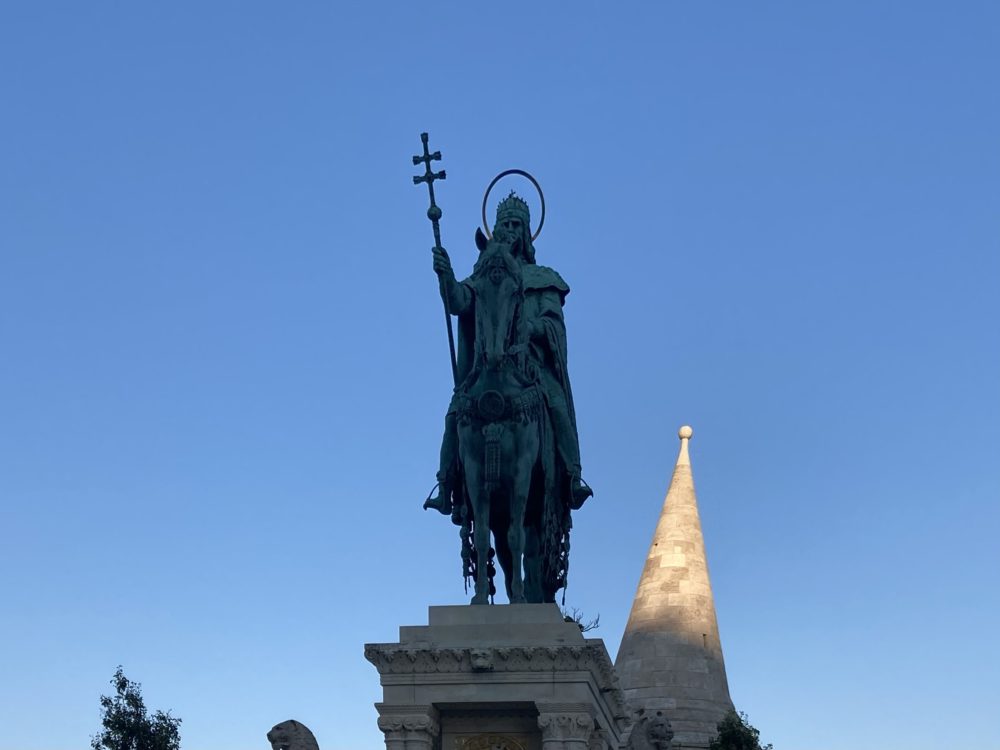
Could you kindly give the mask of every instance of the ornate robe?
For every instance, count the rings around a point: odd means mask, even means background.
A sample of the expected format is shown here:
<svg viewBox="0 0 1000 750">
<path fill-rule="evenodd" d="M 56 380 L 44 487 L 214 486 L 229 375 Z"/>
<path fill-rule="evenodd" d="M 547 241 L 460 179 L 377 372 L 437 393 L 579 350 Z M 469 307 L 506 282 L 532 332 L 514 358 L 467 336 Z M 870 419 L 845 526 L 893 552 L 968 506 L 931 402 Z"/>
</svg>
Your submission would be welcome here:
<svg viewBox="0 0 1000 750">
<path fill-rule="evenodd" d="M 527 321 L 540 324 L 542 335 L 531 336 L 529 348 L 531 361 L 538 369 L 541 385 L 550 409 L 565 404 L 571 427 L 571 435 L 556 434 L 557 447 L 565 449 L 564 441 L 573 440 L 572 453 L 579 456 L 578 439 L 574 406 L 567 364 L 567 337 L 562 309 L 569 287 L 556 271 L 547 267 L 524 262 L 522 270 L 525 295 L 523 313 Z M 472 369 L 475 346 L 474 292 L 468 278 L 459 285 L 464 291 L 449 302 L 449 311 L 459 317 L 457 363 L 459 384 L 463 384 Z M 455 410 L 455 398 L 448 411 Z M 576 468 L 568 466 L 565 470 Z"/>
</svg>

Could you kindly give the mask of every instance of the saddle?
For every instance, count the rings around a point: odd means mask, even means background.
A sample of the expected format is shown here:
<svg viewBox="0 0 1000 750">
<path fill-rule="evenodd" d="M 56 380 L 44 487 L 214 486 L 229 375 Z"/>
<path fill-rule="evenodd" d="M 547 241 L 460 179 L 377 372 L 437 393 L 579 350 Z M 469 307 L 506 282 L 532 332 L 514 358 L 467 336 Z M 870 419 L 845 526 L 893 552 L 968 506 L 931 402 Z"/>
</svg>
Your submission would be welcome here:
<svg viewBox="0 0 1000 750">
<path fill-rule="evenodd" d="M 462 395 L 457 400 L 455 412 L 459 419 L 488 424 L 515 421 L 525 423 L 536 420 L 540 417 L 545 407 L 544 395 L 537 384 L 529 387 L 514 396 L 508 396 L 497 390 L 488 390 L 476 397 Z"/>
</svg>

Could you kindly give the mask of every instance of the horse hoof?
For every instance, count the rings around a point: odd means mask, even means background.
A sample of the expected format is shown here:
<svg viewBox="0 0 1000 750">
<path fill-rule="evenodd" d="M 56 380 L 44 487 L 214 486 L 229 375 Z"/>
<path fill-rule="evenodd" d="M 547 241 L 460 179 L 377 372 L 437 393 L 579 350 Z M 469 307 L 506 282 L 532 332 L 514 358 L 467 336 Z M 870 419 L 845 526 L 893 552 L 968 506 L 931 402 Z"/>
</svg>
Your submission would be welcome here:
<svg viewBox="0 0 1000 750">
<path fill-rule="evenodd" d="M 489 598 L 487 594 L 480 595 L 478 594 L 473 597 L 471 604 L 474 605 L 489 605 Z"/>
<path fill-rule="evenodd" d="M 510 602 L 512 604 L 523 604 L 527 603 L 527 599 L 523 596 L 511 597 Z"/>
</svg>

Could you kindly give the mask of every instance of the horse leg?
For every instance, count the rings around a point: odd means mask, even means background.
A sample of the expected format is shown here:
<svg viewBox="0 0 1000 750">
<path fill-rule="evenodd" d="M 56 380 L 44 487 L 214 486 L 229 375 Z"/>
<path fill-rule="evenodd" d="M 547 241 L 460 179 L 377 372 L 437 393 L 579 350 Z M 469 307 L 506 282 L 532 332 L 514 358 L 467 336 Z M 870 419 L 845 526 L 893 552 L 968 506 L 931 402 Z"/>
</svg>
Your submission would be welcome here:
<svg viewBox="0 0 1000 750">
<path fill-rule="evenodd" d="M 465 456 L 465 470 L 466 486 L 473 512 L 473 539 L 476 550 L 476 570 L 475 593 L 471 604 L 489 604 L 488 554 L 490 537 L 489 513 L 490 507 L 489 493 L 483 485 L 481 466 L 476 461 L 466 460 L 470 457 Z"/>
<path fill-rule="evenodd" d="M 511 574 L 512 582 L 510 603 L 526 603 L 523 571 L 523 564 L 526 538 L 524 524 L 534 465 L 537 457 L 539 443 L 534 425 L 523 424 L 518 427 L 521 439 L 517 441 L 519 450 L 511 489 L 510 508 L 510 522 L 507 536 L 511 551 L 513 565 Z"/>
<path fill-rule="evenodd" d="M 544 601 L 541 585 L 541 557 L 539 543 L 539 530 L 533 526 L 525 527 L 525 548 L 523 561 L 525 589 L 525 597 L 527 601 L 535 603 Z"/>
<path fill-rule="evenodd" d="M 511 601 L 512 593 L 511 587 L 512 575 L 512 556 L 510 546 L 506 534 L 498 534 L 494 530 L 495 549 L 498 562 L 503 574 L 508 601 Z"/>
<path fill-rule="evenodd" d="M 475 585 L 475 594 L 472 600 L 471 604 L 489 604 L 488 551 L 490 547 L 489 507 L 490 501 L 489 492 L 481 486 L 477 486 L 475 492 L 474 511 L 475 515 L 474 540 L 477 557 L 477 573 Z"/>
<path fill-rule="evenodd" d="M 511 519 L 507 532 L 507 539 L 511 561 L 511 570 L 507 577 L 510 604 L 526 603 L 522 564 L 525 547 L 525 532 L 523 523 L 524 515 L 524 506 L 526 502 L 526 495 L 519 497 L 516 490 L 512 498 Z"/>
</svg>

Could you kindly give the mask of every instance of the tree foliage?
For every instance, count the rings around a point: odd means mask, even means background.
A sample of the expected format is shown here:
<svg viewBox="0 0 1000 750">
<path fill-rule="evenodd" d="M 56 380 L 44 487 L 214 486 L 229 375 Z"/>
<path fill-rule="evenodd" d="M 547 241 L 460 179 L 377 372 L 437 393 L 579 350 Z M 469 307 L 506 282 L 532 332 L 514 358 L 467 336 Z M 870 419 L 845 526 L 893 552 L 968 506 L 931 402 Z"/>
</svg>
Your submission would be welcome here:
<svg viewBox="0 0 1000 750">
<path fill-rule="evenodd" d="M 749 723 L 747 715 L 742 712 L 731 711 L 717 724 L 718 736 L 710 742 L 709 750 L 772 750 L 772 744 L 760 745 L 759 731 Z"/>
<path fill-rule="evenodd" d="M 103 732 L 91 738 L 91 747 L 95 750 L 179 750 L 180 744 L 179 726 L 182 719 L 172 717 L 169 712 L 157 711 L 153 716 L 149 716 L 141 694 L 141 684 L 128 680 L 120 665 L 110 682 L 115 688 L 115 696 L 101 696 Z"/>
</svg>

